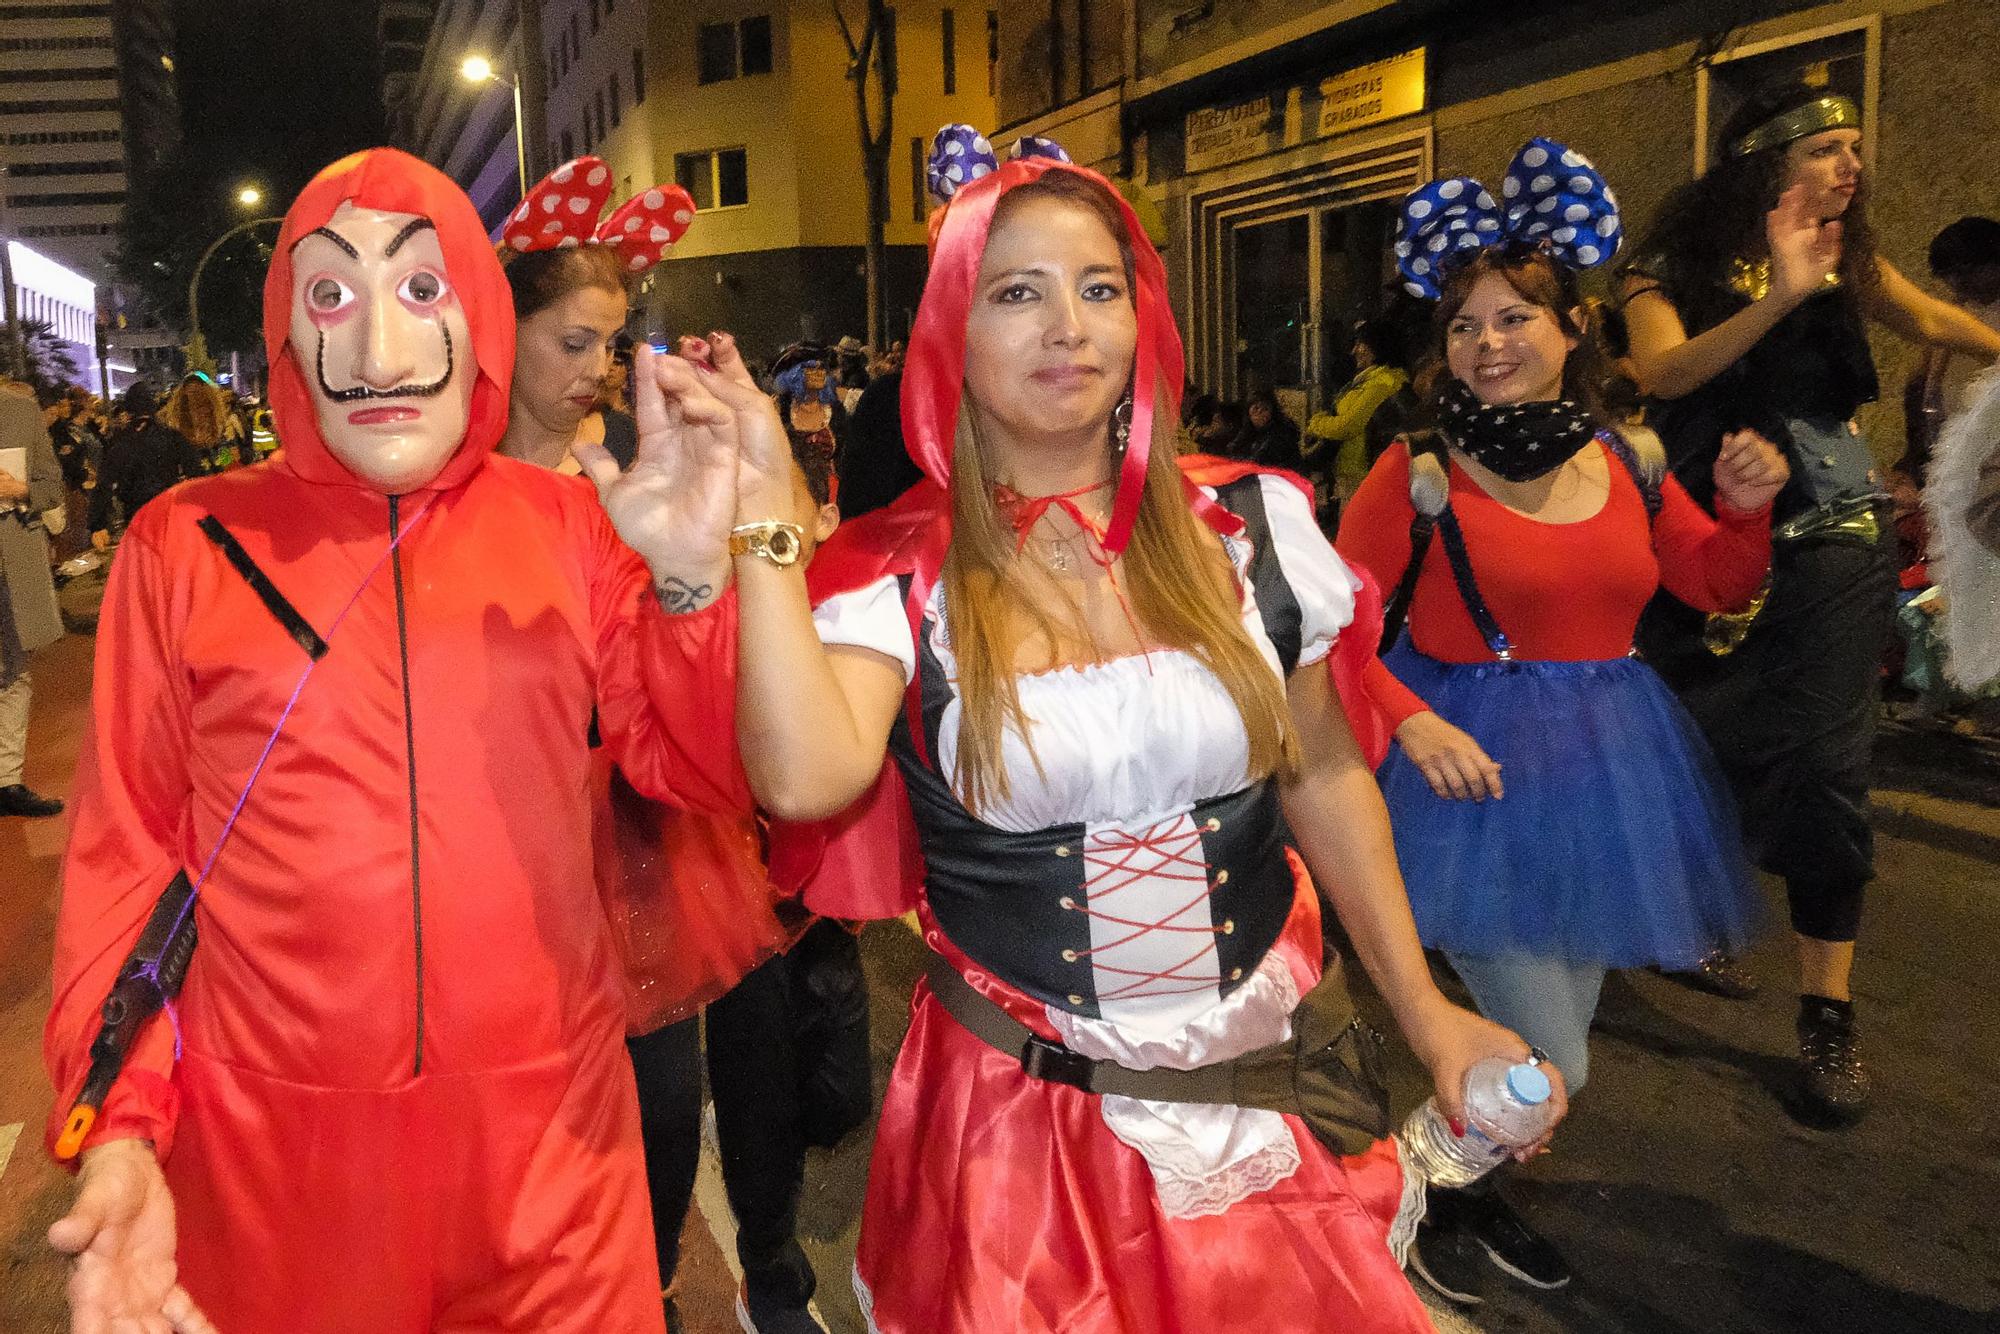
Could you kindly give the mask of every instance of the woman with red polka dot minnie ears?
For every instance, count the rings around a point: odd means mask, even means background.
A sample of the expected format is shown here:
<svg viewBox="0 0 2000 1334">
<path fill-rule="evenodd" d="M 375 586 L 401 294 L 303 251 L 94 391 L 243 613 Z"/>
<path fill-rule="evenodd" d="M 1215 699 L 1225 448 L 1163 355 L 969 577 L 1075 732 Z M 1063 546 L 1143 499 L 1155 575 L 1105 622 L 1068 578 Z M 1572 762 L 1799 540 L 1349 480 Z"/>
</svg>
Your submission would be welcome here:
<svg viewBox="0 0 2000 1334">
<path fill-rule="evenodd" d="M 506 434 L 498 449 L 503 454 L 567 473 L 581 472 L 571 446 L 602 444 L 623 468 L 631 463 L 638 445 L 633 420 L 608 405 L 604 392 L 618 337 L 627 322 L 627 281 L 659 261 L 690 225 L 696 208 L 687 192 L 678 185 L 654 187 L 632 198 L 598 223 L 609 193 L 610 169 L 599 158 L 583 157 L 560 166 L 529 193 L 503 226 L 502 260 L 518 320 L 515 368 Z"/>
<path fill-rule="evenodd" d="M 780 1096 L 798 1062 L 784 1015 L 789 979 L 797 968 L 854 946 L 838 927 L 824 927 L 792 953 L 812 920 L 790 903 L 781 919 L 763 862 L 754 818 L 680 809 L 641 796 L 600 746 L 592 753 L 593 833 L 597 878 L 623 968 L 627 1044 L 636 1077 L 659 1274 L 672 1286 L 698 1162 L 702 1089 L 701 1013 L 708 1007 L 710 1038 L 724 1048 L 708 1064 L 725 1148 L 725 1177 L 739 1224 L 743 1318 L 761 1330 L 822 1330 L 805 1309 L 813 1291 L 812 1270 L 794 1236 L 805 1146 L 797 1100 Z M 560 473 L 581 473 L 578 457 L 599 445 L 623 468 L 631 466 L 638 444 L 633 418 L 608 404 L 604 390 L 628 311 L 628 283 L 684 234 L 695 210 L 685 190 L 672 185 L 643 192 L 598 225 L 610 172 L 596 157 L 566 163 L 531 192 L 503 228 L 502 258 L 518 324 L 507 430 L 498 452 Z M 671 1286 L 662 1300 L 670 1331 L 680 1328 Z"/>
</svg>

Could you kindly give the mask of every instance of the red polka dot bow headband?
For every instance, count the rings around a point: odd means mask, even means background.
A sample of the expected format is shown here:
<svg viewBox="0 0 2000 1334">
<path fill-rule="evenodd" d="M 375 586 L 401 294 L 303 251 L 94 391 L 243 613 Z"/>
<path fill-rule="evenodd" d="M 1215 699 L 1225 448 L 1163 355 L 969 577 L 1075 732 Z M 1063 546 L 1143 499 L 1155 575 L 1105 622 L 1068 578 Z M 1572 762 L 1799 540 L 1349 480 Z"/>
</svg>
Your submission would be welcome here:
<svg viewBox="0 0 2000 1334">
<path fill-rule="evenodd" d="M 628 200 L 599 224 L 598 219 L 610 195 L 611 170 L 600 158 L 586 155 L 559 166 L 530 191 L 501 229 L 505 244 L 521 254 L 593 243 L 613 247 L 625 271 L 635 274 L 659 262 L 668 247 L 681 239 L 697 211 L 691 195 L 679 185 L 657 185 Z"/>
</svg>

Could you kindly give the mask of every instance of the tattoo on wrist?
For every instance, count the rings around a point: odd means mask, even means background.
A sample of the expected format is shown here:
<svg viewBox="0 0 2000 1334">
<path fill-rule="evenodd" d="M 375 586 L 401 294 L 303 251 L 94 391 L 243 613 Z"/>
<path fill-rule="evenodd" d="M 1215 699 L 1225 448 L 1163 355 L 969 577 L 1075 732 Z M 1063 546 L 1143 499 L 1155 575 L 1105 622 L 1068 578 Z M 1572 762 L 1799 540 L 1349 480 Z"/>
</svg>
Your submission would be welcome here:
<svg viewBox="0 0 2000 1334">
<path fill-rule="evenodd" d="M 655 583 L 654 592 L 663 610 L 674 615 L 690 613 L 700 610 L 715 600 L 714 586 L 710 583 L 692 584 L 678 578 L 670 577 Z"/>
</svg>

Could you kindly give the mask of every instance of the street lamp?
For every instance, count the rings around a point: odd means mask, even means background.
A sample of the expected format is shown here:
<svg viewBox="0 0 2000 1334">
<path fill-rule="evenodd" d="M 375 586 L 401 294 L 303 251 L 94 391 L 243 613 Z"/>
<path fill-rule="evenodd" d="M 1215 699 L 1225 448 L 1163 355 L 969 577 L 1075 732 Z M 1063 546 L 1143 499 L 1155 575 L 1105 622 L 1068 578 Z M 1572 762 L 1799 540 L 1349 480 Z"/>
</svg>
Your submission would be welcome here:
<svg viewBox="0 0 2000 1334">
<path fill-rule="evenodd" d="M 264 199 L 261 189 L 253 184 L 246 184 L 237 190 L 236 199 L 239 204 L 248 208 L 254 208 L 260 205 Z"/>
<path fill-rule="evenodd" d="M 198 288 L 205 266 L 220 247 L 232 237 L 259 226 L 283 223 L 283 217 L 273 215 L 256 217 L 237 224 L 218 236 L 205 250 L 198 261 L 190 280 L 188 295 L 190 339 L 184 350 L 189 370 L 213 370 L 199 323 Z M 247 204 L 261 202 L 262 194 L 253 187 L 245 187 L 237 194 L 238 201 Z M 255 196 L 254 200 L 244 196 Z"/>
<path fill-rule="evenodd" d="M 501 74 L 486 55 L 468 54 L 462 61 L 460 67 L 461 79 L 472 84 L 484 84 L 495 81 L 504 81 L 511 86 L 517 154 L 517 167 L 521 199 L 526 199 L 528 188 L 521 84 L 517 74 Z"/>
</svg>

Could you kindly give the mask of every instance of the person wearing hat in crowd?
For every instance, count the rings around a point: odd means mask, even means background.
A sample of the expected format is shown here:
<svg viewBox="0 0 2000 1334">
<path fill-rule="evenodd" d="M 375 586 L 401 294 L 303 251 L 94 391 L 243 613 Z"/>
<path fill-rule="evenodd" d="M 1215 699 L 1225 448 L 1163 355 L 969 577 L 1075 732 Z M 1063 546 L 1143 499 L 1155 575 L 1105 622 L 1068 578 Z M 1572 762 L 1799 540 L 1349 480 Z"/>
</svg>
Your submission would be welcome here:
<svg viewBox="0 0 2000 1334">
<path fill-rule="evenodd" d="M 1814 1125 L 1852 1125 L 1871 1099 L 1850 984 L 1866 886 L 1875 873 L 1868 790 L 1880 668 L 1894 610 L 1897 562 L 1886 510 L 1887 486 L 1855 414 L 1879 392 L 1867 330 L 1871 321 L 1924 346 L 1952 349 L 1985 364 L 2000 356 L 2000 334 L 1969 312 L 1922 292 L 1877 252 L 1869 211 L 1860 111 L 1849 97 L 1797 83 L 1765 88 L 1748 97 L 1723 128 L 1713 167 L 1670 197 L 1626 269 L 1623 285 L 1631 361 L 1676 475 L 1697 502 L 1712 501 L 1714 461 L 1739 430 L 1753 429 L 1788 451 L 1792 477 L 1776 501 L 1771 586 L 1745 612 L 1719 617 L 1660 598 L 1649 611 L 1638 642 L 1701 723 L 1735 790 L 1757 864 L 1785 881 L 1799 965 L 1798 1078 L 1785 1097 L 1787 1108 Z M 1694 975 L 1727 994 L 1746 995 L 1755 988 L 1734 960 L 1723 956 Z"/>
</svg>

